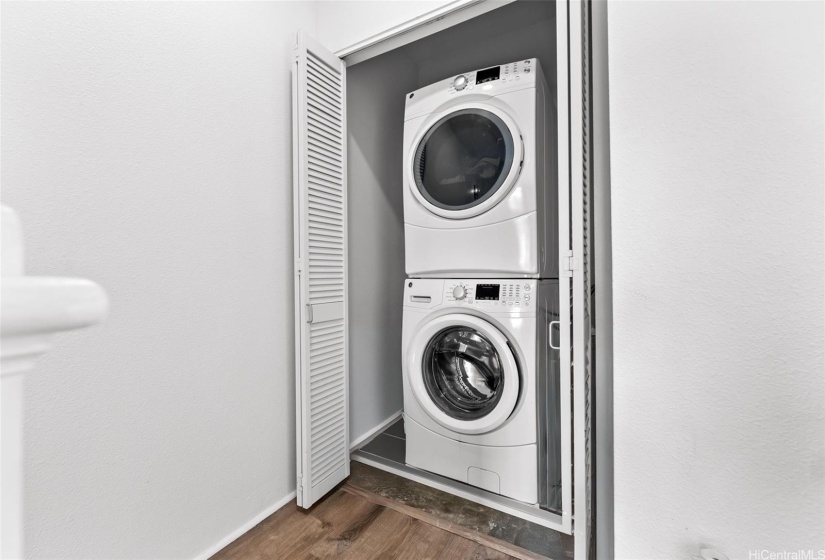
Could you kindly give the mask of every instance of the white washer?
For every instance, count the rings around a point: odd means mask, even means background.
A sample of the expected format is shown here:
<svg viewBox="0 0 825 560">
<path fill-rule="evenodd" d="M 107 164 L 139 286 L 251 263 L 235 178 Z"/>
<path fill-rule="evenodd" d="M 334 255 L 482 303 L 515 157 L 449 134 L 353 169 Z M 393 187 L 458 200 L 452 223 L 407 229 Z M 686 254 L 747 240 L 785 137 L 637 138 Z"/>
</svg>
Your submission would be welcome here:
<svg viewBox="0 0 825 560">
<path fill-rule="evenodd" d="M 555 101 L 535 58 L 453 76 L 408 94 L 406 100 L 404 138 L 404 197 L 406 272 L 411 277 L 493 278 L 498 277 L 553 278 L 558 276 L 557 229 L 557 142 Z"/>
<path fill-rule="evenodd" d="M 521 501 L 555 510 L 560 502 L 558 361 L 550 346 L 550 322 L 558 320 L 558 281 L 506 280 L 409 279 L 405 282 L 402 341 L 406 464 Z M 552 335 L 558 340 L 558 329 Z"/>
</svg>

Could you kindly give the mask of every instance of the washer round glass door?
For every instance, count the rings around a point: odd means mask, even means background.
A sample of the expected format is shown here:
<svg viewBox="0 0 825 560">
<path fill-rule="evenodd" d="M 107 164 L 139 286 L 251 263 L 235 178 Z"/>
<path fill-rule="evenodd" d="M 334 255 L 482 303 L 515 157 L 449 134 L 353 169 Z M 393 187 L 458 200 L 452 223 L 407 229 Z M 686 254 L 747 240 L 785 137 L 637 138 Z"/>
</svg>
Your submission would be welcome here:
<svg viewBox="0 0 825 560">
<path fill-rule="evenodd" d="M 494 107 L 476 105 L 456 108 L 437 120 L 416 140 L 412 164 L 413 191 L 429 210 L 444 217 L 461 219 L 474 216 L 489 210 L 503 198 L 515 182 L 521 167 L 523 151 L 520 136 L 512 120 L 502 111 Z"/>
<path fill-rule="evenodd" d="M 484 433 L 492 430 L 504 423 L 514 410 L 519 392 L 519 376 L 515 358 L 503 334 L 491 324 L 473 316 L 456 314 L 440 317 L 430 322 L 418 332 L 411 346 L 409 368 L 411 387 L 418 402 L 433 419 L 446 428 L 468 434 Z"/>
</svg>

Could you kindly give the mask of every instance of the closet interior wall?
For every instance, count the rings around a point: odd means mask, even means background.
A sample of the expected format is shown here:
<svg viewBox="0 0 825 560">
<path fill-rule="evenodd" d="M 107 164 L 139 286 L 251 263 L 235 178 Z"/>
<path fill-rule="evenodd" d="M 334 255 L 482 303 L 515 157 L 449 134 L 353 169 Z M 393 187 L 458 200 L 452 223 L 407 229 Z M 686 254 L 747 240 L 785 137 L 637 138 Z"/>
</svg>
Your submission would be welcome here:
<svg viewBox="0 0 825 560">
<path fill-rule="evenodd" d="M 556 41 L 555 2 L 523 2 L 512 3 L 447 29 L 347 68 L 348 170 L 349 207 L 350 429 L 353 442 L 357 442 L 402 409 L 401 330 L 404 266 L 403 173 L 403 132 L 405 97 L 411 91 L 460 73 L 530 58 L 538 58 L 552 94 L 556 96 Z"/>
<path fill-rule="evenodd" d="M 401 366 L 401 331 L 403 284 L 405 277 L 402 166 L 402 147 L 405 94 L 417 88 L 415 65 L 404 52 L 395 50 L 350 67 L 347 71 L 348 186 L 349 320 L 350 345 L 349 360 L 350 381 L 349 388 L 350 434 L 354 444 L 403 408 Z"/>
</svg>

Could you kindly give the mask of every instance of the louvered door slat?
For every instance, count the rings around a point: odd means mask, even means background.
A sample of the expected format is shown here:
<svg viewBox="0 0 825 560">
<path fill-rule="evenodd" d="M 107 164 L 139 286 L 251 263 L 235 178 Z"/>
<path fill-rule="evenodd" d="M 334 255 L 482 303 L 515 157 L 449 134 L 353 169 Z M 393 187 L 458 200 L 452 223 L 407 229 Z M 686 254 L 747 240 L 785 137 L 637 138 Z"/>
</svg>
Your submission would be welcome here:
<svg viewBox="0 0 825 560">
<path fill-rule="evenodd" d="M 343 213 L 341 208 L 335 205 L 333 205 L 323 199 L 317 199 L 313 201 L 314 197 L 310 196 L 308 198 L 308 207 L 310 214 L 328 217 L 337 221 Z"/>
<path fill-rule="evenodd" d="M 330 378 L 333 374 L 337 375 L 338 371 L 343 367 L 343 361 L 336 362 L 324 367 L 316 368 L 311 377 L 310 384 L 316 384 Z"/>
<path fill-rule="evenodd" d="M 332 156 L 328 153 L 324 153 L 316 148 L 311 144 L 309 144 L 308 149 L 311 154 L 315 158 L 319 161 L 323 161 L 337 166 L 341 164 L 340 160 Z"/>
<path fill-rule="evenodd" d="M 319 150 L 335 153 L 340 150 L 341 146 L 334 140 L 327 136 L 320 134 L 318 130 L 312 130 L 307 132 L 307 138 L 310 144 Z"/>
<path fill-rule="evenodd" d="M 333 423 L 327 429 L 320 432 L 317 438 L 313 438 L 313 448 L 324 449 L 324 446 L 342 435 L 344 430 L 343 426 Z M 316 460 L 316 457 L 312 458 Z"/>
<path fill-rule="evenodd" d="M 334 76 L 330 77 L 328 73 L 324 72 L 324 68 L 323 64 L 319 65 L 315 60 L 310 59 L 308 62 L 308 72 L 307 79 L 316 83 L 323 84 L 325 88 L 333 98 L 337 95 L 342 95 L 342 91 Z"/>
<path fill-rule="evenodd" d="M 333 370 L 324 377 L 320 377 L 311 381 L 311 387 L 315 390 L 321 391 L 339 385 L 342 381 L 334 375 L 335 371 Z M 318 433 L 312 435 L 315 438 L 319 437 Z"/>
<path fill-rule="evenodd" d="M 346 280 L 346 152 L 345 67 L 343 62 L 303 33 L 299 33 L 293 75 L 295 212 L 296 238 L 296 358 L 298 505 L 308 508 L 349 474 L 349 457 Z"/>
<path fill-rule="evenodd" d="M 333 119 L 341 118 L 341 114 L 340 109 L 331 103 L 321 95 L 309 93 L 307 98 L 308 104 L 311 107 L 325 113 Z M 325 95 L 327 92 L 320 92 Z"/>
<path fill-rule="evenodd" d="M 333 336 L 337 336 L 345 331 L 343 325 L 337 325 L 333 322 L 329 322 L 332 324 L 325 329 L 321 329 L 311 332 L 310 337 L 313 341 L 318 340 L 323 340 Z"/>
<path fill-rule="evenodd" d="M 308 72 L 308 78 L 318 80 L 326 84 L 330 91 L 333 92 L 333 96 L 342 94 L 342 88 L 334 73 L 330 73 L 325 65 L 314 59 L 310 59 L 307 66 Z"/>
<path fill-rule="evenodd" d="M 339 332 L 332 332 L 332 333 L 314 336 L 310 336 L 312 343 L 323 343 L 327 341 L 336 340 L 339 336 Z"/>
<path fill-rule="evenodd" d="M 326 113 L 317 109 L 310 104 L 308 107 L 308 114 L 310 119 L 321 122 L 325 126 L 333 132 L 340 133 L 340 128 L 337 123 L 337 120 Z"/>
<path fill-rule="evenodd" d="M 313 184 L 313 194 L 316 196 L 320 196 L 325 194 L 329 196 L 334 197 L 340 198 L 338 193 L 340 190 L 340 186 L 333 183 L 325 184 L 320 181 L 315 181 L 314 179 L 310 179 Z M 319 232 L 310 232 L 311 235 Z"/>
<path fill-rule="evenodd" d="M 311 106 L 308 112 L 308 117 L 313 126 L 317 126 L 319 130 L 323 131 L 330 135 L 334 138 L 335 137 L 340 134 L 340 130 L 335 128 L 328 123 L 329 119 L 325 118 L 321 118 L 312 110 Z"/>
<path fill-rule="evenodd" d="M 307 179 L 313 186 L 313 192 L 326 192 L 333 195 L 335 192 L 340 190 L 341 186 L 340 181 L 334 180 L 313 170 L 309 169 L 308 168 Z"/>
<path fill-rule="evenodd" d="M 330 81 L 326 78 L 317 73 L 315 67 L 309 67 L 308 81 L 313 87 L 313 91 L 318 91 L 326 94 L 332 97 L 336 97 L 340 95 L 340 91 L 336 87 L 332 86 Z"/>
<path fill-rule="evenodd" d="M 336 169 L 340 168 L 340 164 L 336 163 L 330 163 L 321 158 L 315 157 L 314 152 L 313 155 L 314 160 L 311 165 L 311 166 L 335 175 L 332 175 L 340 178 L 340 174 L 336 172 Z"/>
<path fill-rule="evenodd" d="M 342 240 L 337 236 L 328 234 L 327 232 L 318 231 L 314 231 L 309 233 L 309 240 L 321 243 L 330 243 L 343 244 Z"/>
<path fill-rule="evenodd" d="M 309 117 L 308 122 L 313 128 L 311 136 L 315 137 L 322 141 L 331 148 L 336 149 L 340 147 L 341 145 L 338 139 L 341 133 L 329 132 L 323 127 L 315 120 Z M 312 165 L 313 161 L 310 161 L 310 165 Z"/>
<path fill-rule="evenodd" d="M 329 147 L 322 142 L 318 142 L 317 140 L 310 136 L 308 136 L 307 141 L 308 149 L 316 154 L 321 151 L 327 151 Z M 335 159 L 330 157 L 328 155 L 328 159 Z"/>
<path fill-rule="evenodd" d="M 325 238 L 320 236 L 314 236 L 313 242 L 317 244 L 318 247 L 327 247 L 332 248 L 341 247 L 341 244 L 333 241 L 329 241 Z"/>
</svg>

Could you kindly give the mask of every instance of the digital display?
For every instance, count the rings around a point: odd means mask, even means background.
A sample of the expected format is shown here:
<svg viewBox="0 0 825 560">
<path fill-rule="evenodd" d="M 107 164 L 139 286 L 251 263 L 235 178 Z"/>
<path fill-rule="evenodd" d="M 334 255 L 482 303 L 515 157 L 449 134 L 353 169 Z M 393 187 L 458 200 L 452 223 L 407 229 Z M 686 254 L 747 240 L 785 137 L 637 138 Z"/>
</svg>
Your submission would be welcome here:
<svg viewBox="0 0 825 560">
<path fill-rule="evenodd" d="M 500 284 L 477 284 L 476 288 L 475 299 L 478 300 L 499 300 Z"/>
<path fill-rule="evenodd" d="M 498 80 L 500 77 L 500 66 L 495 67 L 477 71 L 476 80 L 476 84 L 479 84 L 491 81 Z"/>
</svg>

